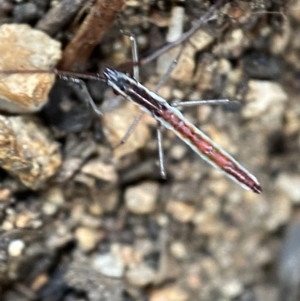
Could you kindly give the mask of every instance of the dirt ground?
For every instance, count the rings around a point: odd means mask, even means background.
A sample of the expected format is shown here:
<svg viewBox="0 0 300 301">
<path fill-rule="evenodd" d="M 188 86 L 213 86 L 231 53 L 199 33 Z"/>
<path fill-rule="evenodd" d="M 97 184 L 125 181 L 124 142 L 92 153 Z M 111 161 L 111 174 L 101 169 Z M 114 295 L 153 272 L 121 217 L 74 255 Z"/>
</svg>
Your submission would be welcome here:
<svg viewBox="0 0 300 301">
<path fill-rule="evenodd" d="M 182 301 L 194 300 L 209 301 L 249 301 L 298 300 L 298 288 L 300 284 L 300 98 L 300 1 L 264 0 L 248 1 L 152 0 L 102 1 L 0 0 L 0 70 L 13 72 L 0 74 L 0 97 L 5 99 L 0 106 L 0 300 L 5 301 L 115 301 L 119 300 Z M 82 87 L 76 83 L 76 78 L 103 72 L 106 67 L 132 74 L 131 40 L 123 32 L 135 34 L 140 62 L 139 81 L 153 92 L 161 82 L 158 94 L 170 102 L 209 99 L 229 99 L 230 103 L 181 107 L 184 116 L 224 149 L 257 178 L 262 188 L 261 195 L 246 189 L 204 161 L 172 132 L 162 128 L 166 180 L 160 177 L 155 118 L 145 113 L 125 145 L 119 145 L 140 109 L 116 94 L 104 82 L 87 79 Z M 67 81 L 41 71 L 55 66 L 62 71 L 76 70 L 78 74 Z M 40 35 L 34 43 L 35 32 L 32 28 L 44 32 L 55 41 L 48 45 Z M 87 104 L 90 96 L 104 116 L 100 116 Z M 168 51 L 163 47 L 168 43 L 174 44 L 179 38 L 180 43 Z M 27 24 L 31 27 L 7 27 L 3 24 Z M 26 94 L 22 88 L 30 90 L 35 79 L 39 86 Z M 169 67 L 177 57 L 178 61 L 173 71 Z M 45 57 L 54 59 L 54 63 L 45 63 Z M 28 48 L 35 53 L 26 58 Z M 11 79 L 14 90 L 7 91 Z M 22 74 L 15 70 L 32 70 Z"/>
</svg>

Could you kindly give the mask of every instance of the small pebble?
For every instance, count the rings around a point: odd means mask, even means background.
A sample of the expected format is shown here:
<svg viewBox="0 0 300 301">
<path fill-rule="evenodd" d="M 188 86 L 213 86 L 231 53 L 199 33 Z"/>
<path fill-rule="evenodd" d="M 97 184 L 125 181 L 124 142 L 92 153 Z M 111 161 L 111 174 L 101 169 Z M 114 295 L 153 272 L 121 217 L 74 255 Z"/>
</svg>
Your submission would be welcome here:
<svg viewBox="0 0 300 301">
<path fill-rule="evenodd" d="M 31 285 L 31 289 L 36 292 L 37 291 L 41 289 L 46 285 L 49 280 L 49 275 L 45 273 L 40 275 L 35 279 Z"/>
<path fill-rule="evenodd" d="M 57 213 L 58 208 L 55 204 L 48 202 L 44 203 L 44 204 L 42 209 L 44 214 L 50 216 L 51 216 Z"/>
<path fill-rule="evenodd" d="M 153 290 L 151 293 L 149 301 L 185 301 L 190 300 L 189 295 L 188 293 L 179 287 L 174 285 L 175 286 L 170 286 L 159 289 Z"/>
<path fill-rule="evenodd" d="M 17 257 L 21 255 L 25 247 L 25 243 L 21 240 L 20 239 L 16 239 L 16 240 L 11 241 L 8 247 L 8 254 L 13 257 Z"/>
<path fill-rule="evenodd" d="M 148 126 L 141 120 L 128 139 L 124 144 L 120 145 L 121 141 L 130 127 L 135 118 L 139 112 L 139 108 L 135 105 L 128 101 L 124 101 L 121 105 L 109 112 L 105 113 L 102 119 L 103 125 L 103 131 L 107 139 L 112 147 L 116 147 L 114 150 L 114 155 L 116 158 L 120 158 L 126 155 L 134 152 L 138 149 L 142 148 L 146 143 L 150 136 L 150 132 Z"/>
<path fill-rule="evenodd" d="M 187 248 L 186 248 L 185 244 L 179 241 L 175 241 L 170 244 L 170 249 L 171 253 L 175 258 L 179 259 L 183 259 L 187 258 L 188 252 Z"/>
<path fill-rule="evenodd" d="M 205 31 L 201 29 L 200 29 L 194 33 L 190 39 L 190 41 L 189 42 L 195 47 L 197 51 L 200 51 L 211 44 L 213 42 L 214 38 L 214 37 Z"/>
<path fill-rule="evenodd" d="M 151 283 L 155 280 L 156 274 L 155 270 L 143 263 L 141 263 L 141 264 L 134 267 L 129 268 L 129 269 L 126 273 L 126 280 L 131 284 L 138 287 L 143 287 L 150 284 Z"/>
<path fill-rule="evenodd" d="M 172 158 L 176 160 L 180 160 L 183 159 L 183 158 L 187 152 L 187 147 L 185 145 L 181 144 L 181 145 L 178 144 L 173 146 L 172 147 L 169 154 Z"/>
<path fill-rule="evenodd" d="M 105 253 L 107 254 L 103 254 L 99 255 L 94 259 L 93 264 L 94 269 L 107 276 L 108 277 L 120 278 L 123 276 L 124 272 L 124 266 L 123 262 L 114 256 L 110 253 Z"/>
<path fill-rule="evenodd" d="M 253 118 L 259 116 L 264 113 L 269 111 L 270 108 L 274 109 L 275 104 L 277 106 L 288 100 L 288 97 L 286 93 L 283 89 L 281 85 L 275 82 L 270 81 L 256 80 L 250 80 L 249 83 L 249 90 L 246 97 L 247 103 L 242 110 L 242 114 L 244 118 Z"/>
<path fill-rule="evenodd" d="M 300 176 L 297 174 L 291 174 L 283 173 L 281 174 L 280 174 L 276 181 L 275 187 L 279 188 L 280 190 L 284 192 L 293 203 L 298 204 L 300 203 Z"/>
<path fill-rule="evenodd" d="M 64 194 L 61 187 L 59 186 L 53 186 L 49 188 L 48 188 L 44 196 L 44 197 L 47 201 L 59 206 L 63 205 L 65 201 Z"/>
<path fill-rule="evenodd" d="M 29 215 L 30 214 L 23 213 L 19 214 L 16 218 L 15 222 L 15 226 L 18 228 L 24 228 L 28 227 L 28 226 L 32 219 L 31 218 Z"/>
<path fill-rule="evenodd" d="M 166 39 L 167 42 L 172 42 L 176 40 L 181 36 L 183 32 L 184 16 L 184 8 L 180 6 L 174 6 L 172 9 L 171 14 L 171 18 L 170 22 Z M 178 54 L 180 50 L 178 47 L 174 49 L 165 53 L 160 56 L 157 61 L 157 73 L 161 75 L 164 75 L 170 67 L 172 63 Z"/>
<path fill-rule="evenodd" d="M 194 75 L 195 63 L 194 56 L 196 52 L 195 48 L 191 45 L 189 44 L 184 47 L 184 48 L 181 54 L 176 67 L 172 73 L 171 75 L 172 79 L 177 80 L 184 83 L 189 83 L 191 82 Z"/>
<path fill-rule="evenodd" d="M 135 186 L 128 187 L 125 192 L 125 199 L 126 205 L 129 211 L 136 214 L 148 214 L 154 211 L 156 204 L 158 196 L 159 188 L 158 184 L 153 182 L 145 182 Z"/>
<path fill-rule="evenodd" d="M 98 236 L 96 231 L 92 229 L 84 227 L 80 227 L 76 229 L 75 236 L 78 242 L 79 246 L 83 251 L 88 252 L 94 249 L 96 246 L 98 242 Z"/>
<path fill-rule="evenodd" d="M 196 212 L 194 206 L 187 204 L 183 202 L 174 201 L 170 201 L 167 205 L 167 212 L 168 212 L 177 220 L 183 223 L 186 223 L 191 221 Z"/>
<path fill-rule="evenodd" d="M 229 281 L 222 286 L 221 289 L 224 296 L 231 299 L 236 298 L 241 294 L 243 290 L 243 286 L 242 282 L 236 279 L 234 280 Z"/>
<path fill-rule="evenodd" d="M 0 202 L 4 202 L 8 201 L 11 195 L 11 190 L 6 188 L 2 189 L 0 189 Z"/>
<path fill-rule="evenodd" d="M 61 188 L 57 186 L 53 186 L 48 189 L 47 190 L 44 195 L 45 200 L 48 200 L 44 203 L 43 207 L 43 211 L 46 215 L 50 216 L 56 214 L 56 213 L 61 205 L 62 206 L 65 201 L 62 189 Z"/>
<path fill-rule="evenodd" d="M 93 159 L 95 160 L 91 160 L 86 164 L 82 167 L 81 171 L 84 173 L 94 177 L 100 180 L 106 181 L 112 183 L 116 183 L 118 178 L 115 168 L 113 165 L 103 163 L 98 159 Z"/>
</svg>

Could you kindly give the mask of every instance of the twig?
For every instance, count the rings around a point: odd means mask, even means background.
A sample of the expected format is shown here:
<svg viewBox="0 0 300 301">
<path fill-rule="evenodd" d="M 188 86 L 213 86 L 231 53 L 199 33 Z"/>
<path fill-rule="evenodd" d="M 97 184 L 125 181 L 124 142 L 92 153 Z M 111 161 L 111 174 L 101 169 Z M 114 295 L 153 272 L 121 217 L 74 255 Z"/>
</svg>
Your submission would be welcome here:
<svg viewBox="0 0 300 301">
<path fill-rule="evenodd" d="M 63 0 L 49 10 L 49 12 L 37 23 L 36 28 L 45 32 L 51 36 L 55 35 L 58 31 L 70 21 L 74 15 L 88 0 Z"/>
<path fill-rule="evenodd" d="M 64 51 L 62 59 L 58 66 L 59 69 L 68 70 L 76 69 L 86 61 L 92 52 L 95 47 L 101 40 L 104 35 L 107 31 L 112 25 L 115 19 L 117 13 L 120 12 L 123 7 L 123 0 L 96 0 L 89 14 L 85 19 L 77 33 L 70 43 L 69 43 Z"/>
<path fill-rule="evenodd" d="M 201 26 L 202 25 L 207 22 L 215 10 L 216 10 L 228 1 L 229 0 L 220 0 L 215 3 L 217 4 L 212 5 L 204 15 L 200 17 L 190 29 L 181 35 L 178 39 L 171 43 L 170 43 L 164 45 L 153 53 L 146 57 L 140 60 L 140 64 L 143 65 L 148 63 L 160 56 L 164 53 L 177 46 L 181 44 L 191 37 Z"/>
</svg>

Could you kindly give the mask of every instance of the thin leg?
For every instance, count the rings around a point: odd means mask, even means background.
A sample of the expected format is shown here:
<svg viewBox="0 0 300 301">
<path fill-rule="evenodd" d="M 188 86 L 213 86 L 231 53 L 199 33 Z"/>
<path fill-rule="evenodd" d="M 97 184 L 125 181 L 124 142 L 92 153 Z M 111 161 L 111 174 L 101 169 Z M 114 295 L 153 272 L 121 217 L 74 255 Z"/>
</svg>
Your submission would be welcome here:
<svg viewBox="0 0 300 301">
<path fill-rule="evenodd" d="M 133 69 L 133 73 L 134 77 L 138 82 L 139 80 L 139 73 L 138 58 L 137 43 L 136 38 L 132 33 L 124 31 L 125 30 L 120 29 L 120 32 L 124 35 L 128 36 L 130 38 L 131 44 L 132 53 Z M 127 142 L 129 138 L 133 132 L 136 128 L 143 114 L 141 110 L 135 118 L 133 122 L 130 126 L 126 133 L 118 145 L 115 146 L 115 148 Z"/>
<path fill-rule="evenodd" d="M 164 179 L 166 179 L 166 173 L 164 165 L 164 155 L 162 143 L 161 125 L 162 124 L 158 123 L 157 130 L 157 134 L 158 148 L 159 164 L 161 177 Z"/>
<path fill-rule="evenodd" d="M 80 88 L 80 92 L 84 97 L 84 98 L 87 103 L 96 114 L 100 116 L 103 116 L 103 113 L 98 108 L 94 102 L 86 86 L 85 82 L 80 79 L 63 75 L 61 76 L 60 74 L 59 78 L 75 83 Z"/>
<path fill-rule="evenodd" d="M 120 143 L 115 146 L 114 148 L 116 148 L 126 143 L 133 132 L 136 128 L 143 114 L 143 112 L 141 111 L 137 114 L 139 115 L 136 115 L 134 120 L 128 129 L 126 133 L 122 139 L 121 139 Z"/>
<path fill-rule="evenodd" d="M 199 100 L 193 101 L 175 102 L 171 103 L 171 105 L 175 107 L 180 106 L 185 106 L 210 105 L 215 105 L 222 104 L 230 102 L 231 103 L 237 103 L 232 101 L 231 101 L 228 99 L 214 99 L 210 100 Z"/>
<path fill-rule="evenodd" d="M 176 57 L 172 62 L 168 68 L 166 72 L 159 81 L 154 91 L 156 94 L 162 86 L 170 76 L 170 75 L 176 66 L 179 58 L 182 53 L 183 49 L 183 46 L 178 53 Z"/>
<path fill-rule="evenodd" d="M 124 31 L 125 30 L 120 30 L 120 32 L 124 35 L 128 36 L 130 38 L 131 44 L 132 55 L 133 67 L 133 75 L 136 80 L 139 81 L 139 68 L 138 63 L 139 63 L 137 47 L 137 41 L 135 35 L 132 34 L 132 33 Z"/>
</svg>

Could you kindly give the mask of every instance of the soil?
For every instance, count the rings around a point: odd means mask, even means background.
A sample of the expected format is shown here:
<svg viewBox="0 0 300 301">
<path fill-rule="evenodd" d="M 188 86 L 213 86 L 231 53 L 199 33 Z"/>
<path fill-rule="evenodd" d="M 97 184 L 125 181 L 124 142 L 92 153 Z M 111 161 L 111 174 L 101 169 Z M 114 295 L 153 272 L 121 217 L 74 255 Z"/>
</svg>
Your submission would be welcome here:
<svg viewBox="0 0 300 301">
<path fill-rule="evenodd" d="M 261 195 L 246 189 L 202 160 L 190 147 L 166 129 L 162 129 L 166 179 L 161 178 L 158 159 L 155 119 L 145 113 L 125 145 L 120 143 L 140 109 L 116 94 L 104 82 L 84 79 L 88 94 L 72 80 L 57 79 L 43 108 L 39 112 L 13 115 L 2 112 L 3 125 L 16 118 L 21 121 L 10 138 L 3 136 L 0 176 L 0 298 L 4 301 L 147 300 L 154 301 L 297 300 L 300 281 L 300 217 L 299 213 L 300 195 L 300 107 L 299 103 L 300 79 L 300 1 L 261 0 L 251 1 L 222 1 L 220 7 L 213 9 L 214 1 L 189 0 L 185 1 L 143 1 L 127 0 L 123 7 L 117 0 L 105 1 L 18 1 L 0 0 L 0 24 L 22 23 L 44 32 L 61 43 L 63 50 L 68 48 L 57 68 L 62 71 L 77 70 L 76 78 L 92 73 L 101 73 L 106 67 L 132 74 L 131 41 L 124 31 L 136 35 L 141 66 L 139 81 L 153 92 L 161 82 L 158 94 L 170 102 L 211 99 L 229 99 L 229 103 L 181 107 L 184 116 L 229 153 L 258 179 L 262 188 Z M 149 56 L 189 31 L 210 8 L 212 14 L 191 36 L 172 49 L 144 64 Z M 22 159 L 32 161 L 25 169 L 15 165 L 12 154 L 5 149 L 9 139 L 25 151 Z M 176 57 L 178 64 L 163 83 L 162 78 Z M 41 163 L 34 158 L 38 152 L 30 152 L 30 148 L 39 148 L 45 157 Z M 104 116 L 99 116 L 87 103 L 90 96 Z M 49 167 L 55 154 L 55 172 Z M 90 43 L 84 52 L 79 43 Z M 36 166 L 40 166 L 39 173 L 33 176 Z M 103 36 L 94 33 L 101 27 Z M 36 136 L 43 137 L 39 143 L 35 142 Z M 16 52 L 17 67 L 25 64 L 18 61 Z M 22 131 L 23 141 L 16 133 Z M 27 128 L 24 124 L 36 124 Z"/>
</svg>

